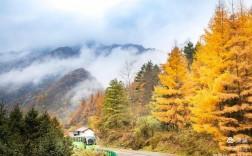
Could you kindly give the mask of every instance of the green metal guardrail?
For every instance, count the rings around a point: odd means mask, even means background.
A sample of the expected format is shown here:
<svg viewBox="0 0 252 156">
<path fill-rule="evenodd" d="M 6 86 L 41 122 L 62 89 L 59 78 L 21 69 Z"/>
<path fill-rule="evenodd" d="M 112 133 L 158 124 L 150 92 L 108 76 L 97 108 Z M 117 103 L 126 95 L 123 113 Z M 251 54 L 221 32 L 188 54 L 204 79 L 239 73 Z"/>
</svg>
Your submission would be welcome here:
<svg viewBox="0 0 252 156">
<path fill-rule="evenodd" d="M 97 149 L 96 151 L 98 152 L 102 152 L 107 154 L 107 156 L 117 156 L 117 154 L 115 152 L 108 150 Z"/>
</svg>

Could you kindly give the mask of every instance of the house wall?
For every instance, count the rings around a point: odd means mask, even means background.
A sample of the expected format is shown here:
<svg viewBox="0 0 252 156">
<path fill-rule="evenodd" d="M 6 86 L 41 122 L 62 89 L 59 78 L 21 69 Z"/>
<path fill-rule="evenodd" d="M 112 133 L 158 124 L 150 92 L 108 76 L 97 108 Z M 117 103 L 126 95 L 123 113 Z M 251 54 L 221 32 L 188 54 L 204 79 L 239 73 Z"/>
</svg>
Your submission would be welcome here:
<svg viewBox="0 0 252 156">
<path fill-rule="evenodd" d="M 92 130 L 88 129 L 89 130 L 83 131 L 85 132 L 80 135 L 84 136 L 94 136 L 94 132 Z"/>
</svg>

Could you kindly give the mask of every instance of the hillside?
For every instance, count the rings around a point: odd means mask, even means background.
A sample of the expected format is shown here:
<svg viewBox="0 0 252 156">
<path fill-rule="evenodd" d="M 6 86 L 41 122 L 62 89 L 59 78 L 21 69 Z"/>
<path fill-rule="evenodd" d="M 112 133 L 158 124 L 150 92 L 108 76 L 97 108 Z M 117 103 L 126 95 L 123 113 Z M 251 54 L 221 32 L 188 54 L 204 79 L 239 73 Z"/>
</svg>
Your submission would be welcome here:
<svg viewBox="0 0 252 156">
<path fill-rule="evenodd" d="M 24 110 L 34 107 L 41 111 L 48 110 L 52 113 L 57 115 L 64 120 L 70 115 L 72 110 L 79 106 L 83 98 L 89 100 L 89 96 L 104 87 L 101 85 L 99 80 L 106 79 L 119 71 L 124 61 L 120 61 L 114 65 L 115 58 L 121 57 L 120 55 L 126 55 L 125 61 L 129 56 L 132 60 L 133 56 L 140 57 L 149 51 L 153 51 L 155 49 L 145 48 L 141 45 L 129 44 L 120 45 L 120 44 L 105 45 L 94 42 L 92 43 L 75 46 L 66 46 L 53 49 L 49 48 L 34 50 L 4 53 L 0 53 L 1 58 L 0 63 L 0 97 L 4 99 L 4 103 L 9 107 L 13 107 L 18 103 Z M 107 70 L 99 70 L 105 66 L 107 66 Z M 109 71 L 112 69 L 117 71 Z M 106 64 L 102 64 L 104 61 Z"/>
<path fill-rule="evenodd" d="M 49 85 L 47 87 L 39 88 L 33 92 L 30 93 L 18 99 L 20 104 L 22 108 L 28 109 L 33 107 L 41 111 L 41 112 L 47 110 L 52 114 L 56 115 L 61 119 L 64 121 L 71 113 L 80 102 L 81 101 L 72 101 L 75 96 L 76 92 L 81 92 L 85 91 L 88 93 L 84 93 L 88 95 L 92 93 L 97 91 L 102 88 L 100 85 L 90 73 L 82 68 L 73 71 L 67 74 L 60 79 Z M 86 84 L 91 83 L 89 82 L 96 83 L 98 87 L 99 86 L 101 87 L 96 89 L 94 85 L 94 88 L 90 88 L 89 86 L 85 86 L 85 82 Z M 76 90 L 80 85 L 84 85 L 82 89 L 84 90 Z M 15 105 L 14 101 L 12 101 L 7 104 L 11 105 Z"/>
</svg>

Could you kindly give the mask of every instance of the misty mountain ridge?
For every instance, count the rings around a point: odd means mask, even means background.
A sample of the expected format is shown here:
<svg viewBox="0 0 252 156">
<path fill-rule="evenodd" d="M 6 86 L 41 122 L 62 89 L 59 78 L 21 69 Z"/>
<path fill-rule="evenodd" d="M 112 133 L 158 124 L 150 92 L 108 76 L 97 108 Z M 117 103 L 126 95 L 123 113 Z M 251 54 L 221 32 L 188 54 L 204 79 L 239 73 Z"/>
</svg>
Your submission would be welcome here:
<svg viewBox="0 0 252 156">
<path fill-rule="evenodd" d="M 84 68 L 100 57 L 109 57 L 109 55 L 123 51 L 123 53 L 133 53 L 133 55 L 139 55 L 143 53 L 154 49 L 149 48 L 147 49 L 140 45 L 130 44 L 121 45 L 117 44 L 109 45 L 105 45 L 96 43 L 92 43 L 84 46 L 75 46 L 71 47 L 67 46 L 63 47 L 59 47 L 53 50 L 49 51 L 47 50 L 49 49 L 16 52 L 4 53 L 0 53 L 1 58 L 0 61 L 0 78 L 4 79 L 0 85 L 0 90 L 4 86 L 9 88 L 8 92 L 11 92 L 17 90 L 28 84 L 30 88 L 38 85 L 44 85 L 48 83 L 48 81 L 54 81 L 58 79 L 63 76 L 67 73 L 77 68 Z M 19 80 L 10 82 L 9 79 L 13 78 L 12 75 L 15 75 L 15 78 L 18 78 L 25 74 L 29 75 L 33 73 L 37 73 L 38 77 L 34 74 L 34 78 L 31 77 L 29 82 L 22 80 L 18 85 L 14 84 L 20 81 Z M 58 70 L 52 70 L 52 68 L 55 68 L 54 63 L 61 67 L 69 63 L 74 64 L 76 63 L 76 65 L 71 65 L 71 67 L 66 67 L 66 69 Z M 45 74 L 41 74 L 39 70 L 43 70 L 41 72 Z M 48 69 L 51 72 L 47 72 Z M 46 68 L 42 68 L 45 66 Z"/>
<path fill-rule="evenodd" d="M 45 62 L 52 59 L 67 59 L 73 57 L 78 57 L 80 49 L 74 49 L 70 47 L 66 46 L 67 47 L 60 47 L 53 50 L 52 51 L 48 49 L 44 50 L 35 50 L 20 52 L 14 52 L 6 53 L 1 54 L 2 58 L 0 61 L 0 73 L 6 72 L 13 69 L 21 69 L 26 67 L 34 63 L 39 62 L 37 63 Z"/>
<path fill-rule="evenodd" d="M 39 50 L 24 51 L 16 52 L 14 51 L 2 53 L 0 51 L 0 57 L 3 59 L 0 59 L 0 74 L 6 72 L 7 72 L 13 69 L 21 69 L 26 67 L 32 64 L 33 63 L 39 62 L 39 63 L 54 59 L 68 59 L 80 56 L 81 52 L 81 47 L 83 47 L 84 46 L 77 45 L 79 46 L 73 46 L 71 47 L 67 46 L 63 47 L 59 47 L 53 50 L 46 48 L 44 50 L 38 49 Z M 122 45 L 118 44 L 106 45 L 94 42 L 90 43 L 87 43 L 84 47 L 89 47 L 87 48 L 93 49 L 97 57 L 100 55 L 109 56 L 113 50 L 117 48 L 124 50 L 134 50 L 139 54 L 143 53 L 143 52 L 151 50 L 156 50 L 153 48 L 145 48 L 141 45 L 133 44 L 126 44 Z"/>
<path fill-rule="evenodd" d="M 99 54 L 97 55 L 104 53 L 107 55 L 111 54 L 112 50 L 118 48 L 122 49 L 123 50 L 136 50 L 137 54 L 140 54 L 146 51 L 152 50 L 156 50 L 153 48 L 145 48 L 141 45 L 133 44 L 126 44 L 122 45 L 118 44 L 111 44 L 113 45 L 105 46 L 107 45 L 102 45 L 98 46 L 96 50 L 96 54 Z M 92 47 L 95 45 L 90 45 L 92 46 L 88 45 L 90 46 L 88 47 Z"/>
<path fill-rule="evenodd" d="M 130 44 L 121 45 L 117 44 L 110 45 L 106 45 L 95 43 L 80 46 L 67 46 L 55 48 L 54 50 L 46 49 L 5 53 L 0 53 L 0 98 L 4 98 L 5 104 L 11 107 L 18 103 L 22 108 L 27 109 L 34 107 L 41 111 L 46 109 L 50 112 L 56 114 L 63 120 L 68 117 L 73 109 L 79 105 L 82 98 L 87 98 L 91 94 L 96 93 L 104 88 L 98 80 L 111 76 L 110 72 L 118 74 L 114 70 L 118 70 L 126 59 L 129 60 L 141 58 L 145 54 L 156 49 L 146 48 L 140 45 Z M 108 81 L 113 78 L 107 78 Z"/>
<path fill-rule="evenodd" d="M 91 73 L 82 68 L 79 68 L 67 74 L 58 80 L 52 83 L 47 87 L 38 89 L 34 92 L 31 92 L 29 98 L 26 98 L 22 106 L 24 108 L 30 108 L 34 107 L 41 111 L 48 110 L 51 114 L 55 114 L 63 120 L 65 120 L 72 112 L 76 108 L 80 102 L 78 98 L 81 99 L 99 91 L 102 90 L 102 86 L 91 74 Z M 79 95 L 77 94 L 81 94 L 80 97 L 75 97 Z"/>
</svg>

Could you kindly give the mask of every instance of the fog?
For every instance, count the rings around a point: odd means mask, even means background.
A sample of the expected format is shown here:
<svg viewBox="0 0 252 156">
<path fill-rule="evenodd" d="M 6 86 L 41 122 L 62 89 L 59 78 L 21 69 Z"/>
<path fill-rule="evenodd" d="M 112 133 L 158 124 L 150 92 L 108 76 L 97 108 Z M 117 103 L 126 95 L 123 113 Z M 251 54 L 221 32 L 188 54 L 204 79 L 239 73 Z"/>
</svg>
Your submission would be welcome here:
<svg viewBox="0 0 252 156">
<path fill-rule="evenodd" d="M 167 53 L 165 52 L 154 50 L 149 50 L 142 53 L 139 53 L 136 48 L 123 49 L 120 47 L 112 49 L 108 56 L 103 53 L 99 55 L 95 53 L 99 45 L 91 48 L 86 47 L 88 46 L 83 46 L 80 51 L 81 52 L 79 57 L 66 59 L 49 59 L 42 61 L 36 61 L 27 67 L 19 69 L 15 68 L 7 72 L 0 75 L 0 81 L 1 79 L 0 87 L 8 87 L 7 91 L 10 92 L 14 91 L 29 83 L 36 85 L 40 84 L 42 80 L 43 80 L 49 76 L 61 77 L 69 72 L 74 70 L 78 68 L 83 68 L 87 70 L 101 83 L 105 89 L 113 78 L 121 79 L 120 72 L 124 66 L 125 62 L 135 62 L 133 68 L 135 74 L 145 62 L 146 64 L 150 59 L 154 64 L 159 64 L 164 63 L 167 58 Z M 3 60 L 8 61 L 6 56 Z M 26 58 L 30 56 L 26 54 Z"/>
<path fill-rule="evenodd" d="M 70 103 L 72 108 L 76 108 L 80 103 L 83 98 L 89 98 L 90 95 L 93 94 L 97 93 L 98 91 L 102 91 L 104 90 L 102 86 L 102 85 L 95 80 L 86 80 L 84 81 L 79 83 L 72 89 L 67 93 L 65 97 L 70 97 Z"/>
</svg>

